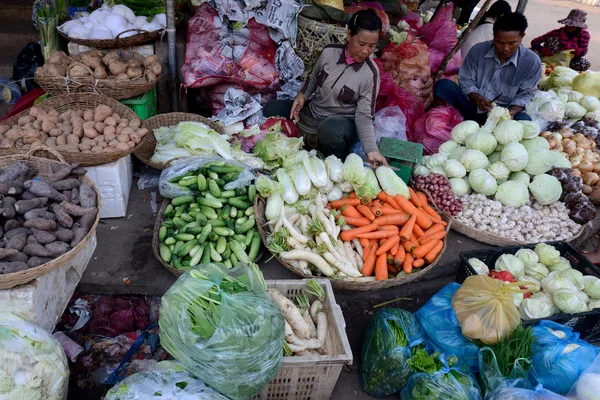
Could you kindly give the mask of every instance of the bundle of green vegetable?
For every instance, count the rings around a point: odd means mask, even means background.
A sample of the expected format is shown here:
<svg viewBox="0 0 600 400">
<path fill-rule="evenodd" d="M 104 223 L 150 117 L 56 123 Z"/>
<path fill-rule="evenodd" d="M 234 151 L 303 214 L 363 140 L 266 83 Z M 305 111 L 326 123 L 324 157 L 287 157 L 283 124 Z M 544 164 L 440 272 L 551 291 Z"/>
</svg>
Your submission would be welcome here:
<svg viewBox="0 0 600 400">
<path fill-rule="evenodd" d="M 172 179 L 171 183 L 197 190 L 200 194 L 196 196 L 189 194 L 174 198 L 164 211 L 164 219 L 158 233 L 159 241 L 159 250 L 161 259 L 178 269 L 187 269 L 202 263 L 219 262 L 230 268 L 241 262 L 251 262 L 256 260 L 261 244 L 261 238 L 255 227 L 253 200 L 256 193 L 255 186 L 243 187 L 233 190 L 223 190 L 226 184 L 237 179 L 240 173 L 245 168 L 219 161 L 213 161 L 207 163 L 200 169 Z"/>
<path fill-rule="evenodd" d="M 219 264 L 205 264 L 182 275 L 163 296 L 159 321 L 161 344 L 188 372 L 231 399 L 248 399 L 253 397 L 260 389 L 274 378 L 280 368 L 285 329 L 284 318 L 281 312 L 268 297 L 264 280 L 256 265 L 240 264 L 231 271 Z"/>
<path fill-rule="evenodd" d="M 127 6 L 134 12 L 136 16 L 141 16 L 152 17 L 158 14 L 166 13 L 164 0 L 109 0 L 105 2 L 108 6 L 113 6 L 117 4 L 121 4 Z"/>
</svg>

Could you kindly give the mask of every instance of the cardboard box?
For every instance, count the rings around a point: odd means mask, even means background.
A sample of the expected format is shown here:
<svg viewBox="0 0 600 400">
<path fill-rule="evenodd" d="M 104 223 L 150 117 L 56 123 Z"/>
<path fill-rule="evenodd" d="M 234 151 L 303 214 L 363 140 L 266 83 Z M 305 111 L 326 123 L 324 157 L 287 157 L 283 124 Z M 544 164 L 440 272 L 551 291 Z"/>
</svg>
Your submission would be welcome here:
<svg viewBox="0 0 600 400">
<path fill-rule="evenodd" d="M 88 170 L 87 175 L 98 187 L 102 200 L 101 218 L 116 218 L 125 216 L 127 212 L 127 207 L 130 195 L 133 176 L 133 168 L 131 155 L 127 155 L 112 163 L 86 168 Z"/>
</svg>

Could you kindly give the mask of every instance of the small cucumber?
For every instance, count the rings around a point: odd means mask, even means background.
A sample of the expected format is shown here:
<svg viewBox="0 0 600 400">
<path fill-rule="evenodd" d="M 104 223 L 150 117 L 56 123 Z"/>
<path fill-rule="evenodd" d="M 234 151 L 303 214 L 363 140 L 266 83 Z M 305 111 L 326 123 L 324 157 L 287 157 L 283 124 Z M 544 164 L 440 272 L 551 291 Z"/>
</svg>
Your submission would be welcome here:
<svg viewBox="0 0 600 400">
<path fill-rule="evenodd" d="M 254 234 L 254 230 L 250 230 L 247 234 L 244 243 L 246 246 L 250 246 L 251 245 Z"/>
<path fill-rule="evenodd" d="M 164 242 L 165 239 L 167 234 L 167 227 L 163 226 L 159 229 L 159 240 L 160 242 Z"/>
<path fill-rule="evenodd" d="M 232 236 L 236 233 L 234 231 L 228 228 L 222 227 L 214 227 L 213 230 L 213 232 L 220 236 Z"/>
<path fill-rule="evenodd" d="M 220 219 L 215 219 L 213 220 L 208 220 L 207 223 L 208 224 L 212 225 L 214 227 L 224 227 L 226 226 L 226 222 L 224 220 Z"/>
<path fill-rule="evenodd" d="M 198 174 L 196 183 L 198 188 L 198 191 L 205 191 L 207 187 L 207 183 L 206 179 L 202 174 Z"/>
<path fill-rule="evenodd" d="M 197 202 L 199 205 L 214 208 L 219 208 L 223 207 L 223 204 L 219 201 L 215 199 L 203 198 L 199 198 L 198 197 Z"/>
<path fill-rule="evenodd" d="M 213 220 L 218 218 L 218 216 L 214 209 L 209 207 L 203 206 L 201 206 L 200 210 L 207 218 L 208 219 Z"/>
<path fill-rule="evenodd" d="M 225 237 L 223 236 L 221 236 L 218 240 L 216 244 L 216 250 L 219 254 L 223 254 L 225 251 L 227 247 L 227 242 Z"/>
<path fill-rule="evenodd" d="M 165 209 L 164 213 L 163 214 L 164 216 L 168 216 L 174 212 L 174 208 L 173 204 L 169 204 Z"/>
<path fill-rule="evenodd" d="M 227 245 L 225 250 L 222 254 L 222 256 L 224 259 L 228 259 L 231 255 L 232 253 L 229 245 Z"/>
<path fill-rule="evenodd" d="M 209 256 L 211 255 L 210 248 L 209 244 L 206 244 L 204 247 L 203 253 L 201 261 L 202 264 L 206 264 L 210 262 L 211 257 Z"/>
<path fill-rule="evenodd" d="M 176 227 L 181 228 L 186 225 L 186 222 L 179 217 L 174 217 L 173 219 L 173 223 L 174 223 Z"/>
<path fill-rule="evenodd" d="M 214 197 L 218 198 L 222 197 L 221 195 L 221 191 L 217 183 L 214 179 L 212 179 L 208 181 L 208 187 L 210 192 Z"/>
<path fill-rule="evenodd" d="M 248 219 L 248 217 L 244 217 L 246 216 L 236 219 L 235 224 L 237 226 L 241 225 L 247 221 Z"/>
<path fill-rule="evenodd" d="M 175 235 L 175 239 L 179 241 L 189 242 L 195 239 L 195 235 L 191 234 L 180 233 L 180 234 Z"/>
<path fill-rule="evenodd" d="M 226 190 L 221 192 L 221 197 L 226 198 L 231 198 L 236 196 L 236 191 L 234 190 Z"/>
<path fill-rule="evenodd" d="M 198 265 L 201 260 L 204 253 L 205 248 L 204 246 L 200 246 L 199 248 L 192 257 L 192 258 L 189 265 L 191 267 Z"/>
<path fill-rule="evenodd" d="M 204 228 L 200 226 L 196 223 L 198 225 L 185 228 L 185 233 L 188 233 L 193 235 L 197 235 L 202 233 L 203 229 Z"/>
<path fill-rule="evenodd" d="M 230 243 L 230 247 L 232 251 L 240 262 L 247 263 L 249 262 L 249 258 L 247 254 L 245 252 L 242 246 L 243 245 L 237 242 L 233 241 Z"/>
<path fill-rule="evenodd" d="M 236 196 L 246 196 L 247 194 L 247 189 L 244 187 L 242 187 L 235 190 L 236 194 Z"/>
<path fill-rule="evenodd" d="M 252 242 L 250 246 L 250 249 L 248 253 L 248 256 L 251 262 L 254 262 L 258 256 L 259 251 L 261 243 L 261 239 L 259 235 L 254 235 Z"/>
<path fill-rule="evenodd" d="M 230 269 L 234 266 L 233 265 L 230 259 L 226 259 L 223 264 L 225 264 L 223 265 Z"/>
<path fill-rule="evenodd" d="M 210 179 L 215 180 L 215 181 L 219 179 L 219 175 L 217 173 L 210 171 L 209 170 L 207 174 Z"/>
<path fill-rule="evenodd" d="M 193 195 L 185 195 L 174 198 L 171 203 L 174 207 L 180 206 L 186 204 L 193 203 L 195 199 Z"/>
<path fill-rule="evenodd" d="M 248 191 L 248 197 L 251 202 L 253 202 L 256 194 L 256 186 L 252 184 L 252 185 L 249 186 Z"/>
<path fill-rule="evenodd" d="M 240 242 L 245 242 L 246 236 L 244 235 L 236 234 L 231 238 L 234 240 Z"/>
<path fill-rule="evenodd" d="M 195 245 L 189 253 L 190 258 L 191 257 L 194 257 L 199 250 L 203 248 L 203 245 L 199 244 Z"/>
<path fill-rule="evenodd" d="M 216 262 L 220 262 L 222 261 L 222 257 L 221 256 L 217 251 L 213 243 L 211 243 L 209 244 L 210 248 L 210 256 L 211 260 Z"/>
<path fill-rule="evenodd" d="M 244 214 L 247 216 L 255 215 L 254 214 L 254 206 L 250 206 L 252 207 L 247 208 Z"/>
<path fill-rule="evenodd" d="M 238 266 L 236 265 L 240 262 L 239 261 L 235 255 L 236 254 L 231 253 L 230 257 L 229 258 L 234 266 Z"/>
<path fill-rule="evenodd" d="M 175 226 L 174 222 L 171 220 L 164 220 L 162 224 L 162 226 L 164 226 L 168 229 L 173 229 Z"/>
<path fill-rule="evenodd" d="M 178 256 L 183 257 L 187 256 L 190 251 L 196 246 L 198 242 L 194 239 L 186 243 L 182 246 L 181 247 L 178 252 Z"/>
<path fill-rule="evenodd" d="M 238 209 L 235 207 L 231 207 L 230 214 L 230 218 L 236 218 L 238 213 Z"/>
<path fill-rule="evenodd" d="M 170 238 L 166 238 L 164 242 L 167 245 L 174 245 L 176 243 L 176 239 L 173 237 L 168 237 Z"/>
<path fill-rule="evenodd" d="M 238 210 L 236 217 L 236 218 L 240 218 L 244 216 L 244 213 L 240 210 Z"/>
<path fill-rule="evenodd" d="M 239 197 L 235 198 L 230 198 L 228 201 L 230 205 L 237 208 L 238 209 L 246 209 L 250 207 L 252 205 L 248 202 L 244 201 Z M 242 197 L 247 199 L 247 197 L 246 196 Z"/>
<path fill-rule="evenodd" d="M 198 223 L 203 226 L 206 225 L 208 219 L 207 218 L 200 210 L 196 215 L 195 218 Z"/>
<path fill-rule="evenodd" d="M 184 205 L 180 206 L 178 206 L 175 210 L 175 217 L 178 217 L 186 211 Z"/>
<path fill-rule="evenodd" d="M 180 249 L 185 243 L 186 242 L 179 241 L 177 242 L 176 242 L 173 251 L 172 249 L 172 253 L 174 256 L 177 255 Z"/>
<path fill-rule="evenodd" d="M 178 269 L 184 269 L 184 267 L 181 263 L 181 259 L 180 261 L 179 257 L 173 256 L 172 259 L 173 266 Z"/>
<path fill-rule="evenodd" d="M 219 166 L 211 165 L 209 168 L 210 171 L 221 174 L 226 174 L 236 172 L 241 172 L 243 169 L 243 167 L 239 167 L 234 165 L 228 164 L 223 166 Z"/>
<path fill-rule="evenodd" d="M 206 224 L 203 228 L 203 229 L 199 237 L 198 238 L 199 243 L 203 243 L 207 240 L 208 236 L 212 231 L 212 225 L 208 224 Z"/>
<path fill-rule="evenodd" d="M 214 242 L 216 242 L 220 236 L 215 233 L 216 232 L 211 232 L 208 237 L 209 241 Z"/>
<path fill-rule="evenodd" d="M 195 218 L 188 214 L 188 213 L 184 213 L 179 217 L 183 220 L 188 223 L 191 222 L 195 221 Z"/>
<path fill-rule="evenodd" d="M 188 187 L 192 185 L 197 183 L 197 178 L 193 176 L 189 176 L 182 179 L 178 182 L 178 185 L 185 187 Z"/>
<path fill-rule="evenodd" d="M 162 244 L 162 242 L 159 246 L 159 250 L 161 259 L 165 262 L 170 262 L 172 256 L 171 252 L 169 248 L 166 244 Z"/>
<path fill-rule="evenodd" d="M 223 161 L 209 161 L 203 165 L 203 168 L 208 169 L 212 166 L 224 166 L 227 164 Z"/>
<path fill-rule="evenodd" d="M 252 228 L 255 226 L 255 219 L 252 215 L 248 220 L 241 225 L 237 227 L 236 227 L 235 231 L 239 234 L 243 234 L 247 232 Z"/>
</svg>

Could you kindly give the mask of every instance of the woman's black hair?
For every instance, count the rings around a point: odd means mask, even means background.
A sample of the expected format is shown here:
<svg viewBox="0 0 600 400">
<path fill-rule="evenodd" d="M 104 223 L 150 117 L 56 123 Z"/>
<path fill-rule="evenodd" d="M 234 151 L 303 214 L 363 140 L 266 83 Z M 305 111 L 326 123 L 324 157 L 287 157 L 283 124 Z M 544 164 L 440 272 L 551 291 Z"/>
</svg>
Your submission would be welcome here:
<svg viewBox="0 0 600 400">
<path fill-rule="evenodd" d="M 498 31 L 509 32 L 518 31 L 522 35 L 524 34 L 528 26 L 527 18 L 521 13 L 514 12 L 512 13 L 506 14 L 498 18 L 495 23 L 493 29 L 495 35 Z"/>
<path fill-rule="evenodd" d="M 382 28 L 382 22 L 373 9 L 369 9 L 365 10 L 361 10 L 352 15 L 348 23 L 348 28 L 352 37 L 357 34 L 359 30 L 374 31 L 381 32 Z"/>
<path fill-rule="evenodd" d="M 480 21 L 479 20 L 478 26 L 479 26 L 485 23 L 487 18 L 494 18 L 496 19 L 503 15 L 511 13 L 512 11 L 510 4 L 504 0 L 499 0 L 494 3 L 491 6 Z"/>
</svg>

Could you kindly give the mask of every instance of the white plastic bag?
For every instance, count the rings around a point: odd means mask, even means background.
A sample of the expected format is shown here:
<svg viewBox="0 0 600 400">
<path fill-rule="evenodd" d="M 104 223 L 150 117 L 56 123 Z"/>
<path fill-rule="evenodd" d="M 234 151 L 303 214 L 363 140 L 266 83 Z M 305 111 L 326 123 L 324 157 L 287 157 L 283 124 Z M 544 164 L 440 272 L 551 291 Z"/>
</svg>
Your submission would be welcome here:
<svg viewBox="0 0 600 400">
<path fill-rule="evenodd" d="M 380 109 L 375 115 L 374 123 L 377 146 L 383 137 L 396 139 L 408 142 L 406 130 L 406 118 L 399 106 L 392 106 Z M 366 157 L 363 147 L 360 140 L 351 147 L 351 152 L 360 155 L 364 160 Z"/>
<path fill-rule="evenodd" d="M 568 398 L 574 400 L 596 400 L 600 399 L 600 355 L 595 358 L 595 360 L 587 369 L 586 368 L 572 387 L 568 394 Z"/>
</svg>

